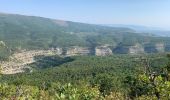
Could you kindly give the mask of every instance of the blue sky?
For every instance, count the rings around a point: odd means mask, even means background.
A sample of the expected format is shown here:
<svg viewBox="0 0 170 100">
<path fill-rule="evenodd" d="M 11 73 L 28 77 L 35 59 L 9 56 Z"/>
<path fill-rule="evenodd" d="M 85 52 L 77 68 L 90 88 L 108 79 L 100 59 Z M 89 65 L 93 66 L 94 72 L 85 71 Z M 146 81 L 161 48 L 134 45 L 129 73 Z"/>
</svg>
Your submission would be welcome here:
<svg viewBox="0 0 170 100">
<path fill-rule="evenodd" d="M 156 27 L 170 28 L 170 0 L 0 0 L 0 12 L 8 13 L 12 13 L 28 15 L 39 16 L 57 19 L 68 20 L 72 21 L 89 23 L 100 24 L 123 24 L 142 25 Z"/>
</svg>

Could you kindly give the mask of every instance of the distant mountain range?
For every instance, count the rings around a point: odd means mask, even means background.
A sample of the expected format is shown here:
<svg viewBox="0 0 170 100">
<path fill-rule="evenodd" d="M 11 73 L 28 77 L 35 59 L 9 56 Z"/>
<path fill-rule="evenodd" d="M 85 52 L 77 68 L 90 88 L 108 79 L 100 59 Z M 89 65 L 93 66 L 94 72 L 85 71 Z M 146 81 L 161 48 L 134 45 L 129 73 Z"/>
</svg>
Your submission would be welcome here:
<svg viewBox="0 0 170 100">
<path fill-rule="evenodd" d="M 105 26 L 116 27 L 124 27 L 129 28 L 141 33 L 149 33 L 153 35 L 160 36 L 168 36 L 169 38 L 170 34 L 170 30 L 165 29 L 157 27 L 151 27 L 139 25 L 131 25 L 117 24 L 104 24 L 106 25 L 102 24 Z"/>
</svg>

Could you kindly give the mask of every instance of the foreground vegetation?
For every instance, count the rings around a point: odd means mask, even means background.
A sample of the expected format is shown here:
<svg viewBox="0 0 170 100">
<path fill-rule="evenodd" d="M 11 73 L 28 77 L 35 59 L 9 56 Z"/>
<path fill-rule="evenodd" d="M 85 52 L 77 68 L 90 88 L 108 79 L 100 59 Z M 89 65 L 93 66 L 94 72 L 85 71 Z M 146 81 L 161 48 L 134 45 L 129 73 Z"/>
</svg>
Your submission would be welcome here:
<svg viewBox="0 0 170 100">
<path fill-rule="evenodd" d="M 37 58 L 37 62 L 32 64 L 31 65 L 35 72 L 30 73 L 30 72 L 20 74 L 10 75 L 1 75 L 0 92 L 0 97 L 5 100 L 7 99 L 22 100 L 27 100 L 25 99 L 34 100 L 81 100 L 111 100 L 125 100 L 129 99 L 136 100 L 166 100 L 170 99 L 170 79 L 169 75 L 170 63 L 170 55 L 160 54 L 156 54 L 152 55 L 145 55 L 141 56 L 137 55 L 115 55 L 106 57 L 86 56 L 68 57 L 64 58 L 56 56 L 48 57 Z"/>
</svg>

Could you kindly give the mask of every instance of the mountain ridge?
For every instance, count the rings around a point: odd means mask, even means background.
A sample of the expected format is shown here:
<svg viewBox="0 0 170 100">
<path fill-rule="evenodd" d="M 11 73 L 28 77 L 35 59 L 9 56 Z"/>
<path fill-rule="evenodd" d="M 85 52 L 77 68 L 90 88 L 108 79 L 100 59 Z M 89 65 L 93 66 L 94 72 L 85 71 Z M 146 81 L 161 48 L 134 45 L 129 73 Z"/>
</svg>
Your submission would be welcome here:
<svg viewBox="0 0 170 100">
<path fill-rule="evenodd" d="M 141 25 L 132 25 L 118 24 L 103 24 L 103 26 L 118 27 L 125 27 L 130 28 L 140 33 L 150 33 L 152 35 L 165 37 L 168 36 L 169 38 L 170 34 L 169 36 L 170 33 L 170 30 L 158 27 L 145 26 Z"/>
</svg>

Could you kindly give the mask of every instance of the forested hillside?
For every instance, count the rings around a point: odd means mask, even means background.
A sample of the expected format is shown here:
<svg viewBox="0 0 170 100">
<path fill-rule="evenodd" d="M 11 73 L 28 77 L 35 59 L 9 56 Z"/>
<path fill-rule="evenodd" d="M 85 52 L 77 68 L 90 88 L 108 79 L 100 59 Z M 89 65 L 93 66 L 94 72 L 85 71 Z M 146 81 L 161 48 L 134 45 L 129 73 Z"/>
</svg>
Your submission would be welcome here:
<svg viewBox="0 0 170 100">
<path fill-rule="evenodd" d="M 58 20 L 46 18 L 32 16 L 28 16 L 12 14 L 5 14 L 1 13 L 0 16 L 0 41 L 5 44 L 5 48 L 0 50 L 1 52 L 1 58 L 5 58 L 5 56 L 8 57 L 7 53 L 2 53 L 7 51 L 9 55 L 19 50 L 28 49 L 26 50 L 45 49 L 54 48 L 58 47 L 62 47 L 62 48 L 74 46 L 87 47 L 94 48 L 97 46 L 101 46 L 105 45 L 109 46 L 113 53 L 128 53 L 128 49 L 132 47 L 130 46 L 135 46 L 139 43 L 144 50 L 142 51 L 148 53 L 159 52 L 159 44 L 162 44 L 162 51 L 169 51 L 170 49 L 169 43 L 170 43 L 169 38 L 156 37 L 148 36 L 145 34 L 140 33 L 142 34 L 137 33 L 133 30 L 128 28 L 120 28 L 108 27 L 90 24 L 79 23 L 67 21 Z M 138 51 L 138 48 L 134 50 Z"/>
<path fill-rule="evenodd" d="M 86 42 L 86 37 L 87 35 L 91 36 L 114 33 L 121 32 L 133 32 L 133 30 L 125 28 L 116 28 L 106 27 L 94 25 L 80 23 L 76 23 L 67 21 L 57 20 L 39 17 L 27 16 L 18 15 L 6 14 L 0 14 L 0 39 L 6 43 L 9 47 L 22 48 L 27 48 L 31 49 L 42 48 L 40 49 L 48 48 L 52 46 L 83 46 L 88 45 L 88 39 Z"/>
<path fill-rule="evenodd" d="M 145 100 L 156 99 L 158 96 L 154 94 L 157 92 L 159 93 L 159 98 L 169 98 L 168 93 L 169 85 L 168 80 L 164 82 L 163 78 L 166 76 L 169 77 L 166 72 L 169 65 L 169 61 L 168 57 L 164 54 L 153 55 L 134 56 L 126 55 L 117 55 L 105 57 L 88 56 L 84 56 L 70 57 L 62 58 L 57 56 L 45 57 L 42 59 L 31 65 L 35 70 L 31 74 L 30 72 L 11 75 L 1 75 L 0 82 L 1 80 L 0 94 L 1 92 L 3 98 L 28 98 L 37 100 L 41 98 L 42 100 L 51 99 L 56 99 L 63 100 L 61 99 L 74 100 L 84 100 L 89 99 L 87 100 L 98 99 L 111 99 L 115 100 L 120 99 L 120 100 L 129 99 L 138 99 Z M 152 80 L 150 80 L 149 75 L 156 75 L 156 80 L 153 80 L 157 83 L 152 84 Z M 156 88 L 161 88 L 164 90 L 157 90 L 154 92 Z M 166 95 L 162 94 L 166 91 Z"/>
</svg>

